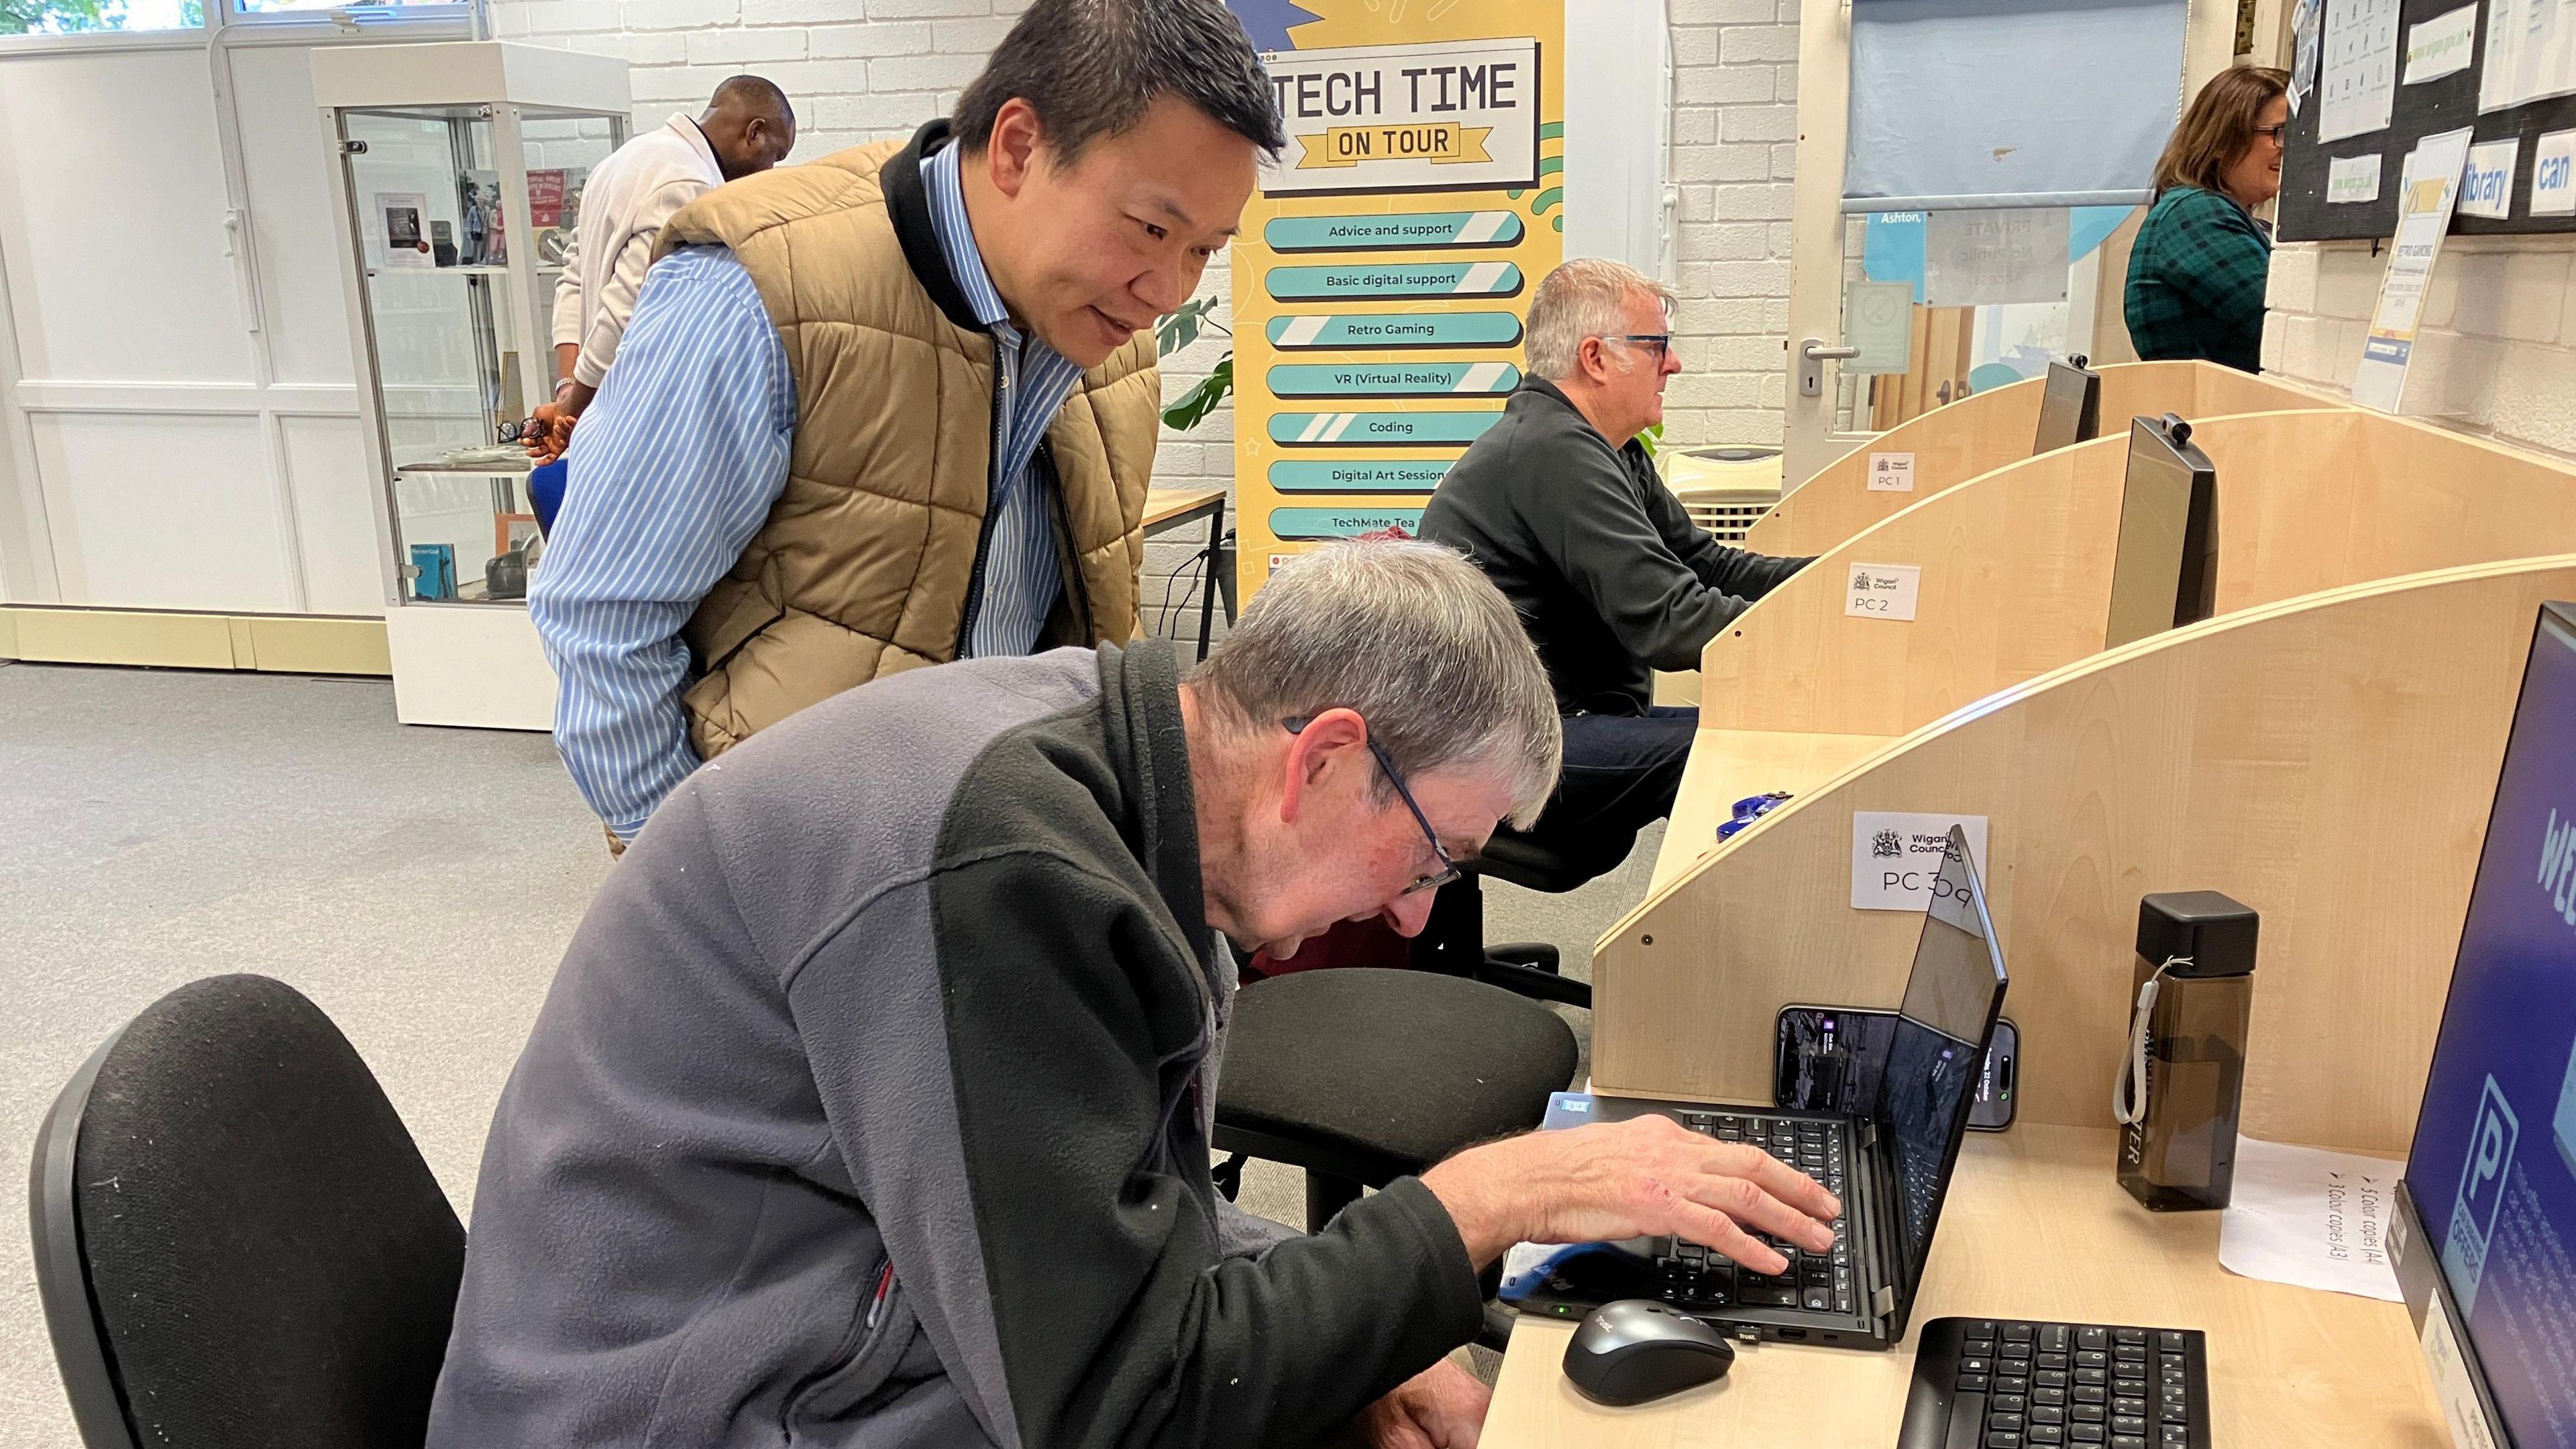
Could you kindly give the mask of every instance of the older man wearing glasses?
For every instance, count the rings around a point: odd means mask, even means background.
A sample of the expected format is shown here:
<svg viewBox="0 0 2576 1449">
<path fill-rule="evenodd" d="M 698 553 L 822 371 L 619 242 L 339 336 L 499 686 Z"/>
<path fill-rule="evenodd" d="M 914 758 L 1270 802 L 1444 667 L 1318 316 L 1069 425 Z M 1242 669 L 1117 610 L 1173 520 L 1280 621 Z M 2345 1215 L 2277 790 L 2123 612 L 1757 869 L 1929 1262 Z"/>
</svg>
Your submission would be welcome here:
<svg viewBox="0 0 2576 1449">
<path fill-rule="evenodd" d="M 1529 820 L 1554 781 L 1560 723 L 1539 665 L 1504 599 L 1454 553 L 1417 542 L 1350 543 L 1300 558 L 1275 575 L 1219 650 L 1185 679 L 1160 640 L 899 672 L 813 705 L 690 775 L 591 905 L 497 1110 L 476 1193 L 466 1272 L 430 1428 L 429 1446 L 858 1443 L 897 1449 L 1020 1444 L 1062 1449 L 1317 1443 L 1354 1417 L 1378 1449 L 1475 1443 L 1486 1390 L 1442 1357 L 1481 1325 L 1479 1278 L 1512 1244 L 1677 1234 L 1759 1267 L 1780 1259 L 1745 1228 L 1822 1249 L 1840 1205 L 1819 1185 L 1753 1147 L 1708 1140 L 1658 1116 L 1487 1142 L 1352 1204 L 1311 1238 L 1246 1219 L 1210 1183 L 1211 1104 L 1236 978 L 1224 939 L 1281 956 L 1347 918 L 1420 930 L 1438 882 L 1504 819 Z"/>
<path fill-rule="evenodd" d="M 1423 515 L 1422 535 L 1467 553 L 1515 606 L 1547 671 L 1563 720 L 1564 774 L 1531 838 L 1592 876 L 1617 867 L 1642 826 L 1671 812 L 1697 722 L 1697 710 L 1652 705 L 1651 671 L 1696 669 L 1704 646 L 1743 611 L 1811 559 L 1777 559 L 1725 547 L 1693 524 L 1659 478 L 1639 434 L 1662 420 L 1664 385 L 1682 367 L 1670 340 L 1671 289 L 1618 262 L 1590 257 L 1566 262 L 1541 281 L 1527 315 L 1527 375 L 1496 426 L 1479 438 L 1448 472 Z"/>
</svg>

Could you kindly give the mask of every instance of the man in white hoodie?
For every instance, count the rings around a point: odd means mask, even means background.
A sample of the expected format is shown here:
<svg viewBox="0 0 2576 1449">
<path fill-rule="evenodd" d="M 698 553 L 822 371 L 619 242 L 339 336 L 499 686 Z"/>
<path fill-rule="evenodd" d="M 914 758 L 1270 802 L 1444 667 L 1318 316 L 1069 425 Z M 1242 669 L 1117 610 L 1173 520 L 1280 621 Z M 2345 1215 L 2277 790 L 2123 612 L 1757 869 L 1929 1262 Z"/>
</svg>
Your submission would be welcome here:
<svg viewBox="0 0 2576 1449">
<path fill-rule="evenodd" d="M 536 410 L 546 429 L 528 439 L 529 450 L 542 461 L 562 454 L 573 426 L 601 384 L 630 317 L 661 227 L 682 206 L 725 182 L 770 169 L 783 161 L 795 142 L 796 120 L 785 94 L 767 79 L 744 73 L 721 82 L 701 116 L 674 115 L 663 127 L 635 136 L 591 171 L 584 188 L 574 243 L 556 290 L 552 325 L 558 378 L 552 400 Z"/>
</svg>

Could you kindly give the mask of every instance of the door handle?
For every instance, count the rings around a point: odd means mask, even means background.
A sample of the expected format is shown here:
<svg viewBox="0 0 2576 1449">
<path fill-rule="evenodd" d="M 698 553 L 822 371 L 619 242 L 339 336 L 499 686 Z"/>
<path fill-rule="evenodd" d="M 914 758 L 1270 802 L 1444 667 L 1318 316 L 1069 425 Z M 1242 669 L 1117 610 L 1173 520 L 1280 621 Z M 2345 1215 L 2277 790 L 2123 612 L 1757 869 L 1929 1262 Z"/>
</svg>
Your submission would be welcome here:
<svg viewBox="0 0 2576 1449">
<path fill-rule="evenodd" d="M 261 311 L 255 264 L 249 240 L 247 214 L 239 209 L 228 209 L 224 216 L 225 256 L 234 262 L 237 289 L 242 305 L 246 330 L 255 334 L 261 331 Z"/>
<path fill-rule="evenodd" d="M 1804 396 L 1814 397 L 1822 394 L 1822 363 L 1826 360 L 1847 360 L 1857 358 L 1861 350 L 1855 346 L 1827 346 L 1822 339 L 1810 337 L 1801 342 L 1799 350 L 1799 393 Z"/>
</svg>

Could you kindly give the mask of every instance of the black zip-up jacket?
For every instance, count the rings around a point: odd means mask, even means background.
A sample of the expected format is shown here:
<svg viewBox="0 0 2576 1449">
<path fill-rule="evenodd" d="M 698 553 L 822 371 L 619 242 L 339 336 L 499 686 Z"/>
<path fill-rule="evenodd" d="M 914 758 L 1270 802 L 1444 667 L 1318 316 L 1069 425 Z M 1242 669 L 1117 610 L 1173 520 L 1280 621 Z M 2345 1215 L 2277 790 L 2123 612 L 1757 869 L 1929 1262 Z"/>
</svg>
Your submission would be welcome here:
<svg viewBox="0 0 2576 1449">
<path fill-rule="evenodd" d="M 1563 713 L 1642 714 L 1651 700 L 1652 670 L 1694 671 L 1708 642 L 1749 606 L 1813 559 L 1775 558 L 1726 547 L 1695 525 L 1660 479 L 1641 442 L 1613 448 L 1552 382 L 1530 377 L 1509 397 L 1501 421 L 1475 441 L 1441 481 L 1421 519 L 1421 535 L 1467 553 L 1513 604 L 1548 672 Z"/>
<path fill-rule="evenodd" d="M 658 810 L 585 917 L 497 1110 L 476 1192 L 463 1288 L 430 1422 L 429 1449 L 719 1449 L 1307 1445 L 1474 1333 L 1481 1320 L 1477 1279 L 1449 1214 L 1415 1178 L 1354 1203 L 1314 1237 L 1258 1233 L 1210 1184 L 1212 1091 L 1234 984 L 1233 959 L 1204 921 L 1194 794 L 1170 648 L 1148 642 L 903 672 L 814 705 L 698 770 Z"/>
</svg>

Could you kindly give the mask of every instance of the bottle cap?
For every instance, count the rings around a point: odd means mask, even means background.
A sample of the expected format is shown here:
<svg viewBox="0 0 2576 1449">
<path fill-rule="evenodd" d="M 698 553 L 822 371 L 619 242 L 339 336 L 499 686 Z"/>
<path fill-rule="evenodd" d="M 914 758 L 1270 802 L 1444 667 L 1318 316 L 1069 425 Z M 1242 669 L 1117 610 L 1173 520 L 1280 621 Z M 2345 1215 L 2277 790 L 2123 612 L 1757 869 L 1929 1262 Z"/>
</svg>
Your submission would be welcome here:
<svg viewBox="0 0 2576 1449">
<path fill-rule="evenodd" d="M 2151 963 L 2176 962 L 2167 972 L 2168 979 L 2198 979 L 2243 976 L 2254 970 L 2259 920 L 2256 911 L 2217 891 L 2189 891 L 2145 895 L 2140 904 L 2137 953 Z"/>
</svg>

